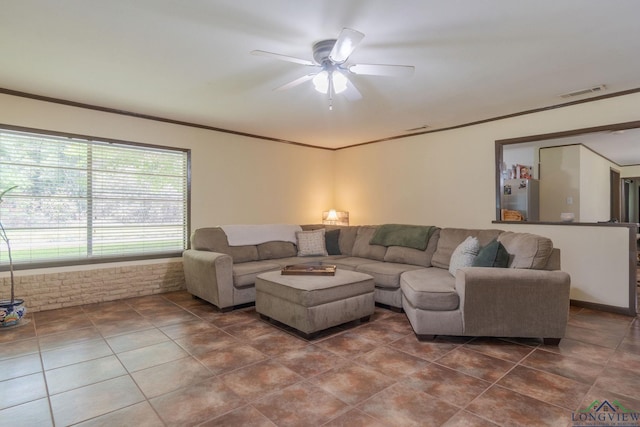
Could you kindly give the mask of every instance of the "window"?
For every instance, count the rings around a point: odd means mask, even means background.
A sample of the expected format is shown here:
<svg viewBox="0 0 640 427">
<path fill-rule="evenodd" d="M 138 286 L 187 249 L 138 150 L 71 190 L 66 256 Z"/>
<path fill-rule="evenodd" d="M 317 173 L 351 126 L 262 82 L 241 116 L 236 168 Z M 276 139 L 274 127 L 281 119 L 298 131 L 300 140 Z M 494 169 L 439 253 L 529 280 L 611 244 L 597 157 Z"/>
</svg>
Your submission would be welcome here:
<svg viewBox="0 0 640 427">
<path fill-rule="evenodd" d="M 11 242 L 13 261 L 17 268 L 173 256 L 179 255 L 186 247 L 188 235 L 188 179 L 189 151 L 137 145 L 120 141 L 96 140 L 85 137 L 46 134 L 12 129 L 0 129 L 0 191 L 15 185 L 17 188 L 5 195 L 0 211 L 0 217 Z M 9 260 L 5 245 L 0 248 L 0 267 L 6 268 Z"/>
</svg>

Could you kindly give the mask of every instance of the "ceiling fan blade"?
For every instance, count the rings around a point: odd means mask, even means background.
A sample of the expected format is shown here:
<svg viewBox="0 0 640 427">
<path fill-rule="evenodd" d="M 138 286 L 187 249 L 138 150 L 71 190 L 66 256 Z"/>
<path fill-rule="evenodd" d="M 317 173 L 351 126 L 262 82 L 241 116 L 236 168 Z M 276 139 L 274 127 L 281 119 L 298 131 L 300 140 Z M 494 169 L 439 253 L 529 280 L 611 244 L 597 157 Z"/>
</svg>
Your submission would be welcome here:
<svg viewBox="0 0 640 427">
<path fill-rule="evenodd" d="M 274 89 L 274 91 L 281 91 L 289 89 L 299 85 L 309 80 L 313 79 L 313 78 L 316 74 L 317 73 L 312 73 L 307 75 L 303 76 L 284 85 Z"/>
<path fill-rule="evenodd" d="M 336 42 L 329 55 L 330 60 L 337 64 L 341 64 L 345 62 L 364 37 L 364 34 L 355 30 L 347 28 L 344 28 L 340 33 Z"/>
<path fill-rule="evenodd" d="M 347 88 L 342 94 L 350 101 L 356 101 L 362 99 L 362 96 L 360 92 L 350 79 L 347 84 Z"/>
<path fill-rule="evenodd" d="M 289 62 L 295 63 L 303 65 L 309 65 L 311 66 L 316 64 L 309 60 L 298 58 L 280 54 L 259 50 L 254 50 L 250 52 L 252 55 L 269 57 L 272 58 L 284 61 Z"/>
<path fill-rule="evenodd" d="M 354 64 L 348 67 L 348 69 L 352 73 L 360 75 L 371 75 L 397 77 L 406 77 L 411 76 L 414 72 L 415 68 L 414 66 L 400 65 L 372 64 Z"/>
</svg>

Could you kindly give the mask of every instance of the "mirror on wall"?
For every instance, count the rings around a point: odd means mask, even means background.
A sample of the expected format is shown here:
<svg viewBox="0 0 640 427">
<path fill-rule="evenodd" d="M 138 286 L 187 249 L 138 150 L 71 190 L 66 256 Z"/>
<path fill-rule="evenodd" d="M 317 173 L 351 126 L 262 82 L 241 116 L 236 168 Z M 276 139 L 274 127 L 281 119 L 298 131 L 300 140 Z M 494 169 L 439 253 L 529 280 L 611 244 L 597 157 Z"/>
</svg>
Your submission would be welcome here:
<svg viewBox="0 0 640 427">
<path fill-rule="evenodd" d="M 496 219 L 504 221 L 577 222 L 640 222 L 640 121 L 624 123 L 496 141 Z"/>
</svg>

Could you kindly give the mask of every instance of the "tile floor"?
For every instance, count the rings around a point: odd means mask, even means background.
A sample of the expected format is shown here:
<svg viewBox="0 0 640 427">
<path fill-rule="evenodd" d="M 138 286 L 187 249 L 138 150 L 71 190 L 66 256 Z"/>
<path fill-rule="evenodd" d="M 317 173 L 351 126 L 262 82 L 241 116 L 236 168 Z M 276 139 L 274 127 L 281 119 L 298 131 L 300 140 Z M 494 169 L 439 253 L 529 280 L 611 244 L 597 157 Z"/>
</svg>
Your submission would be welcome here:
<svg viewBox="0 0 640 427">
<path fill-rule="evenodd" d="M 332 329 L 309 342 L 280 327 L 261 321 L 252 307 L 223 314 L 184 291 L 121 301 L 35 313 L 25 326 L 0 331 L 0 421 L 21 426 L 73 425 L 90 426 L 414 426 L 571 425 L 572 412 L 583 409 L 596 399 L 617 400 L 627 408 L 640 411 L 640 319 L 572 307 L 567 335 L 558 347 L 545 346 L 537 340 L 440 337 L 434 342 L 417 342 L 405 315 L 378 308 L 370 322 Z"/>
</svg>

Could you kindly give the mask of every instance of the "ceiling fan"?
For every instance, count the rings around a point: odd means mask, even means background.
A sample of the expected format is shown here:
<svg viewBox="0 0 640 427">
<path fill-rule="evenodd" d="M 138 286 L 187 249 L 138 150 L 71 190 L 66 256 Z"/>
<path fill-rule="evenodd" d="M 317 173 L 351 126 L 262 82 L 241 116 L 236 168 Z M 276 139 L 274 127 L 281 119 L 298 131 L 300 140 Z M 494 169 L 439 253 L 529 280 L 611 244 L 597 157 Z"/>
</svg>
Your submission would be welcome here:
<svg viewBox="0 0 640 427">
<path fill-rule="evenodd" d="M 349 79 L 349 74 L 400 77 L 412 76 L 415 67 L 406 65 L 370 64 L 346 64 L 349 57 L 365 36 L 362 32 L 344 27 L 336 39 L 321 40 L 313 44 L 313 61 L 260 50 L 253 50 L 250 54 L 268 57 L 312 67 L 314 71 L 275 89 L 277 91 L 290 89 L 312 79 L 316 91 L 329 95 L 329 108 L 332 109 L 332 102 L 333 94 L 343 93 L 350 100 L 356 100 L 362 97 L 360 93 Z"/>
</svg>

